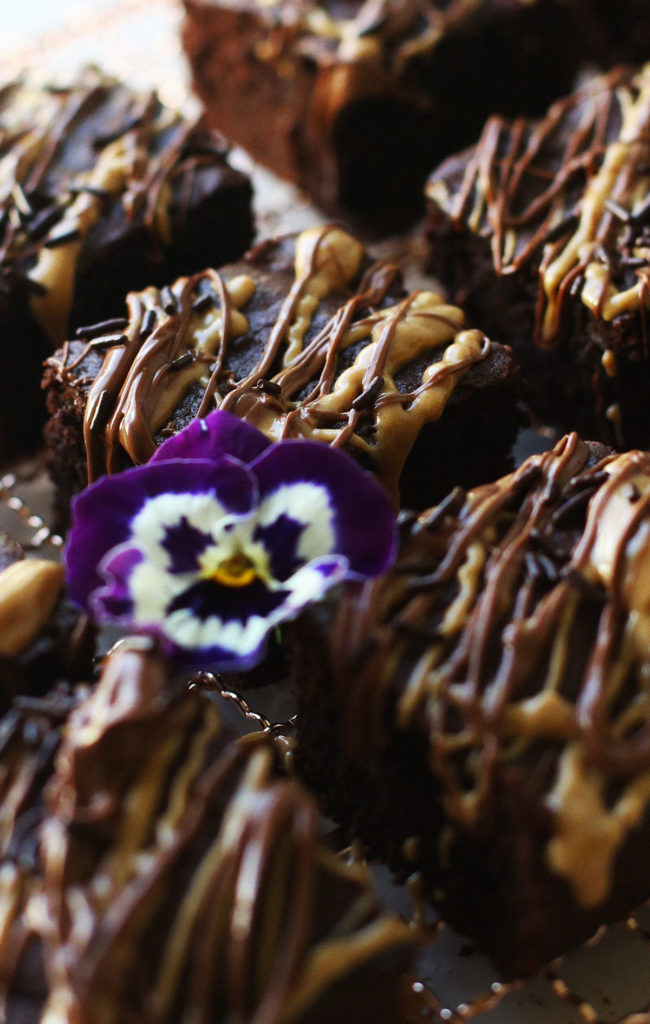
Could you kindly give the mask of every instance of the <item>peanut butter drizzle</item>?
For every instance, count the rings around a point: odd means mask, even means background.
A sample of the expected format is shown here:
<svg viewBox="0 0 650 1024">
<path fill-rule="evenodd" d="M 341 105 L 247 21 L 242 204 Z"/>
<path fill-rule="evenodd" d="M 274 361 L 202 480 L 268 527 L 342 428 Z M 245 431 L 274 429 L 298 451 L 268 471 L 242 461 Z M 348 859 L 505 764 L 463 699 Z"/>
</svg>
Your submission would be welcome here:
<svg viewBox="0 0 650 1024">
<path fill-rule="evenodd" d="M 87 694 L 80 688 L 75 695 L 62 687 L 51 691 L 47 698 L 22 703 L 20 697 L 0 721 L 0 798 L 2 809 L 0 816 L 0 1015 L 10 1018 L 10 992 L 16 992 L 15 973 L 30 942 L 34 940 L 35 934 L 27 909 L 32 901 L 41 898 L 42 884 L 38 838 L 40 825 L 45 814 L 43 803 L 43 788 L 53 769 L 53 761 L 60 739 L 62 725 L 73 706 Z"/>
<path fill-rule="evenodd" d="M 631 832 L 644 821 L 650 809 L 650 704 L 647 681 L 650 676 L 650 455 L 632 452 L 595 461 L 588 446 L 569 434 L 550 452 L 530 457 L 515 473 L 466 494 L 452 495 L 447 504 L 422 515 L 405 541 L 396 568 L 384 578 L 349 592 L 337 617 L 332 640 L 338 685 L 348 686 L 345 665 L 354 665 L 355 691 L 344 703 L 347 748 L 362 756 L 368 744 L 381 745 L 389 687 L 400 678 L 400 695 L 395 712 L 400 729 L 422 721 L 430 738 L 431 767 L 442 783 L 446 810 L 454 827 L 473 830 L 489 812 L 498 770 L 510 762 L 537 765 L 534 749 L 540 742 L 559 751 L 553 768 L 548 767 L 540 798 L 551 814 L 551 834 L 545 854 L 549 868 L 570 882 L 576 901 L 586 907 L 599 906 L 609 895 L 615 858 Z"/>
<path fill-rule="evenodd" d="M 466 222 L 470 229 L 490 239 L 494 266 L 498 274 L 511 274 L 539 260 L 539 284 L 535 339 L 541 348 L 551 348 L 561 339 L 564 313 L 571 292 L 597 317 L 610 322 L 621 314 L 649 308 L 650 241 L 646 232 L 650 209 L 647 199 L 650 182 L 650 63 L 636 73 L 621 68 L 590 83 L 570 97 L 553 105 L 544 119 L 536 124 L 492 118 L 466 167 L 461 186 L 452 194 L 443 173 L 429 182 L 428 193 L 457 223 Z M 571 123 L 561 155 L 554 154 L 567 121 Z M 608 374 L 614 369 L 609 360 Z"/>
<path fill-rule="evenodd" d="M 23 279 L 29 293 L 32 312 L 55 348 L 64 341 L 74 296 L 76 270 L 84 240 L 109 203 L 119 198 L 130 221 L 140 217 L 160 246 L 171 241 L 169 212 L 172 196 L 170 183 L 188 138 L 197 125 L 183 123 L 179 114 L 162 107 L 154 94 L 130 96 L 128 106 L 118 109 L 125 123 L 103 126 L 115 130 L 115 137 L 89 139 L 97 154 L 93 166 L 84 170 L 67 169 L 56 161 L 68 138 L 84 130 L 84 122 L 121 92 L 121 85 L 88 67 L 68 88 L 52 89 L 28 82 L 16 84 L 4 94 L 8 106 L 0 110 L 0 258 L 3 274 Z M 51 172 L 60 179 L 44 211 L 30 205 L 34 196 Z M 169 142 L 158 156 L 151 152 L 156 138 L 170 132 Z M 41 228 L 38 221 L 47 213 L 49 226 Z"/>
<path fill-rule="evenodd" d="M 403 964 L 418 936 L 396 918 L 381 914 L 364 869 L 337 859 L 321 845 L 318 813 L 312 801 L 297 784 L 274 778 L 274 747 L 259 733 L 234 742 L 224 733 L 215 706 L 200 691 L 188 691 L 170 679 L 162 657 L 150 641 L 133 639 L 121 643 L 107 657 L 99 684 L 70 712 L 46 794 L 47 814 L 40 828 L 43 869 L 17 918 L 28 923 L 45 945 L 49 989 L 41 1019 L 46 1024 L 120 1024 L 127 1012 L 157 1024 L 204 1023 L 237 1019 L 257 1024 L 288 1024 L 352 970 L 392 950 Z M 0 885 L 20 894 L 0 872 Z M 322 914 L 315 939 L 314 914 Z"/>
<path fill-rule="evenodd" d="M 442 10 L 437 4 L 406 0 L 367 0 L 359 5 L 356 15 L 351 18 L 337 18 L 325 4 L 311 1 L 300 5 L 301 26 L 307 33 L 329 41 L 337 51 L 338 59 L 343 66 L 334 69 L 344 80 L 354 74 L 356 64 L 374 64 L 379 75 L 386 74 L 382 59 L 389 47 L 399 73 L 410 60 L 431 53 L 445 36 L 485 6 L 485 0 L 453 0 Z M 266 53 L 263 48 L 258 55 L 263 60 Z"/>
<path fill-rule="evenodd" d="M 462 374 L 488 354 L 490 342 L 478 331 L 465 329 L 464 314 L 432 292 L 416 292 L 395 305 L 386 307 L 386 296 L 400 274 L 395 265 L 376 264 L 358 281 L 365 252 L 361 244 L 340 228 L 331 226 L 304 231 L 295 242 L 295 276 L 275 323 L 259 341 L 262 348 L 251 370 L 236 381 L 228 363 L 232 342 L 248 333 L 247 304 L 259 286 L 247 275 L 229 281 L 212 270 L 177 282 L 171 290 L 175 309 L 165 313 L 162 294 L 154 289 L 129 297 L 129 322 L 124 342 L 108 349 L 103 366 L 91 388 L 85 412 L 84 429 L 90 480 L 119 468 L 122 449 L 136 465 L 149 459 L 156 447 L 155 435 L 167 424 L 184 395 L 194 386 L 204 389 L 197 414 L 204 417 L 214 406 L 230 411 L 263 430 L 270 438 L 309 437 L 339 446 L 348 445 L 369 459 L 388 488 L 397 496 L 398 479 L 408 453 L 423 426 L 438 419 Z M 401 391 L 395 377 L 415 360 L 431 357 L 415 389 Z M 313 338 L 307 336 L 322 300 L 341 295 L 340 308 Z M 352 345 L 361 346 L 352 365 L 337 374 L 338 358 Z M 209 284 L 215 305 L 206 313 L 201 302 Z M 198 344 L 208 321 L 216 325 L 208 341 Z M 143 337 L 144 318 L 154 315 L 155 327 Z"/>
</svg>

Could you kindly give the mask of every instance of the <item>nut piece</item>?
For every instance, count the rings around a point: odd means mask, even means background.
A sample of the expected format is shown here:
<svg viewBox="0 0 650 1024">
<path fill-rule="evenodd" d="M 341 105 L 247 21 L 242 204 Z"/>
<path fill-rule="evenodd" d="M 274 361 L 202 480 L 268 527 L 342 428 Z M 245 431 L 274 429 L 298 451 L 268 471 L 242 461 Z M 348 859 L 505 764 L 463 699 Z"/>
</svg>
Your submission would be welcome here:
<svg viewBox="0 0 650 1024">
<path fill-rule="evenodd" d="M 0 573 L 0 654 L 7 656 L 16 656 L 28 647 L 45 625 L 57 602 L 63 585 L 64 571 L 61 565 L 47 560 L 23 559 L 11 565 Z"/>
</svg>

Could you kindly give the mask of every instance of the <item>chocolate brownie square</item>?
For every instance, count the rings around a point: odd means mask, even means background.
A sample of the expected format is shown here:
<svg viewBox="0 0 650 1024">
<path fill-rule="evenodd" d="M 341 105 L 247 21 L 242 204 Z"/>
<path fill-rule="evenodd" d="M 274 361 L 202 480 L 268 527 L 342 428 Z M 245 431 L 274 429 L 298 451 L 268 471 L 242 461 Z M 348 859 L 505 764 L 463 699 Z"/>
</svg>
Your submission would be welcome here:
<svg viewBox="0 0 650 1024">
<path fill-rule="evenodd" d="M 521 361 L 532 406 L 543 420 L 619 446 L 650 447 L 648 323 L 650 272 L 650 64 L 638 70 L 618 69 L 606 76 L 593 78 L 576 92 L 554 104 L 543 119 L 535 121 L 490 119 L 476 146 L 444 162 L 428 179 L 430 269 L 488 332 L 499 329 L 501 338 L 512 346 Z"/>
<path fill-rule="evenodd" d="M 466 323 L 465 314 L 432 291 L 405 292 L 397 265 L 373 260 L 359 240 L 341 228 L 327 225 L 259 244 L 240 263 L 179 280 L 169 287 L 130 294 L 123 332 L 106 334 L 101 326 L 67 345 L 50 359 L 46 380 L 51 417 L 46 429 L 50 470 L 58 488 L 62 516 L 72 495 L 100 474 L 147 461 L 163 439 L 218 406 L 262 429 L 271 439 L 307 437 L 343 447 L 376 473 L 398 502 L 424 507 L 455 483 L 470 484 L 502 470 L 517 429 L 517 373 L 509 351 Z M 436 474 L 426 471 L 435 462 Z"/>
<path fill-rule="evenodd" d="M 0 326 L 3 341 L 0 350 L 0 454 L 4 459 L 42 443 L 43 403 L 39 388 L 43 361 L 75 328 L 120 314 L 126 287 L 141 287 L 241 255 L 252 238 L 249 179 L 229 166 L 221 138 L 162 105 L 155 93 L 143 95 L 89 67 L 66 85 L 33 85 L 30 80 L 17 80 L 0 88 Z"/>
<path fill-rule="evenodd" d="M 422 211 L 422 188 L 427 174 L 439 160 L 475 139 L 487 115 L 541 114 L 551 100 L 571 88 L 575 74 L 584 61 L 611 63 L 643 54 L 642 34 L 650 25 L 648 10 L 630 0 L 482 0 L 475 2 L 436 0 L 426 4 L 347 0 L 333 4 L 303 0 L 184 0 L 183 42 L 193 71 L 194 88 L 203 102 L 210 122 L 275 173 L 300 185 L 329 215 L 340 216 L 371 234 L 397 231 Z"/>
<path fill-rule="evenodd" d="M 487 951 L 505 977 L 526 975 L 590 936 L 603 923 L 622 918 L 650 894 L 650 718 L 646 683 L 650 661 L 648 606 L 648 530 L 650 526 L 650 455 L 639 451 L 617 455 L 574 434 L 563 438 L 552 451 L 530 457 L 512 474 L 467 493 L 457 489 L 431 511 L 404 523 L 402 547 L 392 570 L 366 585 L 351 584 L 299 618 L 293 631 L 295 687 L 299 697 L 297 770 L 324 800 L 327 811 L 403 877 L 419 871 L 424 894 L 439 907 L 444 917 Z"/>
</svg>

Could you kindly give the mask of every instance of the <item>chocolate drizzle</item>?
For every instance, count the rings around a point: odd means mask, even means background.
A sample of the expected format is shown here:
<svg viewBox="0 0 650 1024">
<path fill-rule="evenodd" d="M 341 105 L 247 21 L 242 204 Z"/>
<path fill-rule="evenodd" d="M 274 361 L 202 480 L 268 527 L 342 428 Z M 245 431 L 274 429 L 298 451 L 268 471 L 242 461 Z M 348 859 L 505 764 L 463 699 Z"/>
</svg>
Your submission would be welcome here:
<svg viewBox="0 0 650 1024">
<path fill-rule="evenodd" d="M 26 926 L 43 946 L 47 973 L 43 1013 L 61 1020 L 105 1024 L 144 1019 L 159 1024 L 191 1019 L 199 1024 L 228 1019 L 274 1024 L 299 1017 L 338 981 L 389 952 L 398 971 L 408 961 L 415 938 L 408 927 L 380 912 L 362 870 L 341 863 L 320 844 L 318 814 L 309 797 L 294 783 L 273 778 L 274 747 L 260 734 L 234 743 L 222 728 L 215 706 L 202 692 L 177 686 L 152 643 L 136 639 L 122 643 L 107 657 L 97 689 L 60 712 L 53 699 L 29 717 L 38 724 L 45 714 L 45 733 L 21 727 L 16 713 L 0 725 L 0 758 L 5 769 L 13 763 L 10 744 L 21 743 L 20 772 L 1 774 L 20 789 L 17 815 L 2 839 L 0 879 L 15 896 L 15 874 L 9 873 L 10 849 L 41 850 L 31 874 L 32 887 L 17 900 L 11 940 Z M 2 980 L 10 982 L 13 960 L 4 959 Z M 33 777 L 26 799 L 22 790 L 28 767 Z M 15 960 L 26 943 L 8 945 Z M 48 775 L 44 812 L 38 800 Z M 59 747 L 59 724 L 67 719 Z M 41 809 L 26 821 L 32 805 Z M 343 1004 L 340 1020 L 350 1020 Z"/>
<path fill-rule="evenodd" d="M 54 347 L 63 342 L 74 295 L 74 277 L 82 246 L 98 220 L 118 203 L 128 224 L 143 224 L 149 236 L 151 252 L 146 259 L 160 258 L 171 237 L 172 202 L 176 219 L 184 221 L 187 187 L 174 196 L 173 184 L 182 175 L 190 182 L 193 170 L 216 158 L 192 149 L 194 135 L 203 137 L 206 131 L 196 124 L 183 122 L 180 115 L 162 106 L 155 94 L 138 95 L 90 67 L 67 87 L 53 90 L 18 81 L 2 93 L 0 105 L 0 292 L 20 288 L 31 296 L 30 309 Z"/>
<path fill-rule="evenodd" d="M 27 912 L 29 901 L 40 898 L 42 870 L 39 846 L 39 832 L 46 813 L 43 803 L 43 789 L 52 773 L 54 760 L 60 741 L 62 728 L 71 710 L 85 695 L 81 688 L 75 693 L 62 686 L 43 698 L 16 698 L 11 710 L 0 719 L 0 797 L 2 808 L 0 816 L 0 894 L 3 910 L 3 927 L 0 936 L 0 1012 L 11 1020 L 8 1004 L 10 988 L 13 995 L 38 1002 L 45 983 L 41 968 L 30 969 L 28 965 L 40 943 L 37 931 Z M 33 991 L 27 984 L 28 975 Z"/>
<path fill-rule="evenodd" d="M 641 451 L 601 458 L 604 450 L 569 435 L 550 452 L 529 458 L 514 474 L 465 494 L 459 493 L 410 528 L 395 568 L 382 579 L 348 592 L 337 613 L 332 642 L 332 663 L 345 708 L 345 741 L 351 757 L 364 757 L 383 744 L 386 721 L 380 709 L 390 700 L 399 729 L 425 724 L 433 769 L 441 784 L 446 812 L 455 828 L 475 830 L 489 817 L 498 777 L 515 762 L 534 772 L 553 823 L 547 850 L 548 867 L 571 883 L 577 902 L 592 907 L 608 898 L 613 859 L 630 832 L 641 823 L 650 806 L 650 721 L 644 683 L 650 664 L 647 546 L 650 526 L 650 457 Z M 350 671 L 354 676 L 354 694 L 350 695 Z M 373 707 L 371 719 L 359 709 Z M 589 871 L 583 864 L 589 847 Z"/>
<path fill-rule="evenodd" d="M 401 277 L 396 265 L 370 262 L 361 244 L 338 227 L 314 229 L 254 251 L 247 261 L 218 273 L 212 270 L 181 280 L 162 292 L 152 289 L 130 296 L 126 342 L 111 346 L 87 396 L 84 430 L 90 480 L 124 466 L 124 452 L 136 465 L 152 457 L 161 432 L 174 427 L 179 406 L 201 417 L 218 406 L 258 426 L 274 439 L 305 436 L 348 448 L 373 467 L 395 495 L 402 466 L 421 428 L 439 417 L 462 374 L 486 356 L 491 345 L 479 331 L 466 330 L 462 312 L 431 292 L 416 292 L 396 303 Z M 77 367 L 84 374 L 83 357 L 71 363 L 51 361 L 62 377 Z M 279 292 L 272 287 L 275 280 L 287 291 Z"/>
<path fill-rule="evenodd" d="M 489 239 L 494 267 L 499 275 L 539 270 L 535 341 L 547 349 L 561 341 L 568 297 L 574 294 L 597 317 L 609 322 L 622 314 L 646 309 L 650 276 L 650 244 L 647 193 L 650 182 L 650 64 L 638 72 L 623 68 L 591 81 L 567 99 L 555 103 L 541 122 L 507 121 L 496 116 L 490 120 L 468 160 L 462 179 L 454 182 L 447 176 L 452 163 L 443 164 L 428 181 L 428 195 L 455 223 Z"/>
</svg>

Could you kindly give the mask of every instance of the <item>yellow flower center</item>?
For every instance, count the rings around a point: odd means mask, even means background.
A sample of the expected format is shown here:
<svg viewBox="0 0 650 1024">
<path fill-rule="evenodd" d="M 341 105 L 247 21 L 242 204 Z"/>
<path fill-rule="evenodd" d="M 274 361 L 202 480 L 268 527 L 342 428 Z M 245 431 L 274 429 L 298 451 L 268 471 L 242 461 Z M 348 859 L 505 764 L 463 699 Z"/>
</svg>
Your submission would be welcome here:
<svg viewBox="0 0 650 1024">
<path fill-rule="evenodd" d="M 239 552 L 219 562 L 214 568 L 210 574 L 213 579 L 220 584 L 231 587 L 244 587 L 250 585 L 258 576 L 257 569 L 251 560 L 244 553 Z"/>
</svg>

